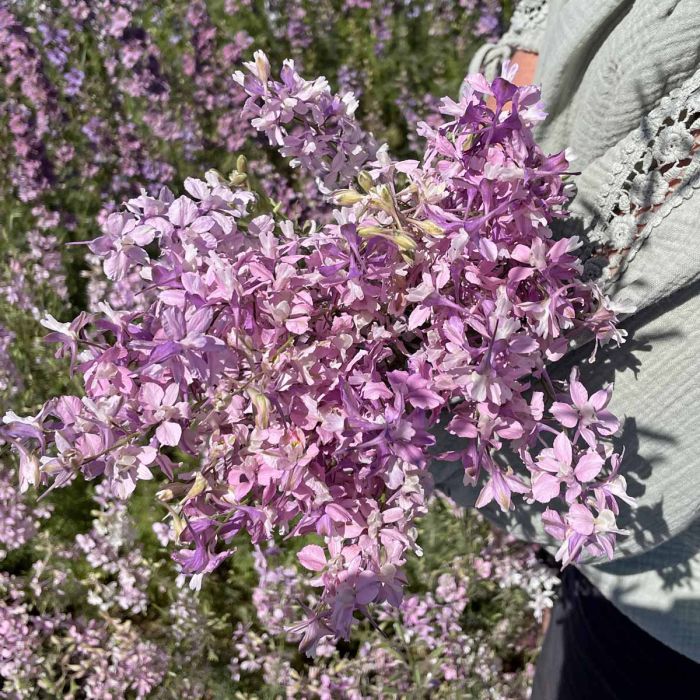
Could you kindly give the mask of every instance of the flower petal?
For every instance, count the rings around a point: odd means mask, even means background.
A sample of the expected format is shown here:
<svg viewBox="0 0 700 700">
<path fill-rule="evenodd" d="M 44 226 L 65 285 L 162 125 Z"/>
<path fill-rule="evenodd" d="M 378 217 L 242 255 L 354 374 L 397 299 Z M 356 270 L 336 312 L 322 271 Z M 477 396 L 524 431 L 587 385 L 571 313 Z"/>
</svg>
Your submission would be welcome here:
<svg viewBox="0 0 700 700">
<path fill-rule="evenodd" d="M 559 496 L 561 487 L 561 482 L 559 478 L 546 472 L 540 472 L 534 478 L 532 484 L 532 493 L 535 500 L 542 503 L 546 503 Z"/>
<path fill-rule="evenodd" d="M 603 466 L 604 462 L 603 458 L 595 452 L 589 451 L 580 458 L 574 471 L 576 478 L 582 482 L 587 482 L 593 480 L 600 472 Z"/>
<path fill-rule="evenodd" d="M 161 444 L 162 445 L 173 446 L 177 446 L 180 440 L 182 433 L 182 428 L 178 423 L 172 422 L 164 422 L 159 425 L 156 431 L 156 437 Z"/>
<path fill-rule="evenodd" d="M 297 553 L 297 557 L 303 567 L 309 570 L 320 572 L 326 567 L 327 562 L 325 552 L 319 545 L 311 544 L 306 546 Z"/>
</svg>

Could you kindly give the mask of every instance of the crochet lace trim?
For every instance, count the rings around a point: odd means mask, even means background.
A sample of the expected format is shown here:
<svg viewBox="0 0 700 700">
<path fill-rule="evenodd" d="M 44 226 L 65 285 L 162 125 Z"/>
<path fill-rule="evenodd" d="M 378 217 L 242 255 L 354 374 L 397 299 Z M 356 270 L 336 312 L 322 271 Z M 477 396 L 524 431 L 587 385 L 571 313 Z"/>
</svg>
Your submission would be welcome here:
<svg viewBox="0 0 700 700">
<path fill-rule="evenodd" d="M 694 190 L 700 188 L 700 145 L 695 137 L 700 131 L 700 71 L 696 71 L 684 84 L 664 97 L 654 109 L 642 120 L 641 124 L 617 145 L 612 156 L 614 164 L 604 185 L 599 189 L 595 202 L 595 214 L 586 227 L 587 245 L 583 255 L 585 275 L 598 280 L 607 288 L 622 275 L 653 230 L 666 218 L 673 209 L 692 196 Z"/>
</svg>

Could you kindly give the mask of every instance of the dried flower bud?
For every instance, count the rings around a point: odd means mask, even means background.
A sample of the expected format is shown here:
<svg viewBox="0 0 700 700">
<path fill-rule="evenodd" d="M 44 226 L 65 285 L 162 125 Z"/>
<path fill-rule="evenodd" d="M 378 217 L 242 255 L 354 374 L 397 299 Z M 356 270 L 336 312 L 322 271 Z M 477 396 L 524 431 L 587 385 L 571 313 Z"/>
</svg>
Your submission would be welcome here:
<svg viewBox="0 0 700 700">
<path fill-rule="evenodd" d="M 229 181 L 232 186 L 236 187 L 242 185 L 247 179 L 247 174 L 243 172 L 239 172 L 235 170 L 229 175 Z"/>
</svg>

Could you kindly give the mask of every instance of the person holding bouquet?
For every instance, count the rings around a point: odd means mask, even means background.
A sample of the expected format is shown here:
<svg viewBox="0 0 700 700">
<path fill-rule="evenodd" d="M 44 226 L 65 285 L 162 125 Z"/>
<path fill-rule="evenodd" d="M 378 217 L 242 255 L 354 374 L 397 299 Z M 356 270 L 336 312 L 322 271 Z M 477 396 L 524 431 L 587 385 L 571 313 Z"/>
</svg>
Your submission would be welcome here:
<svg viewBox="0 0 700 700">
<path fill-rule="evenodd" d="M 590 391 L 615 383 L 610 408 L 623 422 L 615 441 L 617 450 L 625 449 L 621 469 L 631 500 L 619 523 L 631 533 L 620 541 L 612 561 L 589 560 L 564 568 L 561 597 L 552 614 L 535 676 L 534 700 L 688 698 L 696 696 L 700 683 L 700 461 L 697 449 L 700 407 L 700 254 L 697 242 L 700 223 L 700 18 L 697 0 L 592 0 L 582 3 L 553 0 L 522 0 L 515 8 L 510 28 L 498 44 L 486 44 L 474 57 L 468 72 L 496 76 L 507 59 L 519 65 L 517 84 L 539 83 L 548 117 L 535 133 L 547 153 L 569 148 L 579 190 L 558 233 L 583 238 L 582 260 L 587 277 L 597 280 L 627 314 L 622 327 L 629 334 L 622 348 L 600 350 L 587 365 L 591 344 L 574 348 L 553 368 L 552 376 L 566 378 L 572 365 L 582 366 L 582 381 Z M 490 518 L 521 538 L 552 544 L 539 519 L 548 497 L 536 494 L 530 509 L 502 514 L 493 503 L 486 510 Z M 462 505 L 474 505 L 480 490 L 464 484 L 462 466 L 439 461 L 433 468 L 437 486 Z M 438 436 L 438 448 L 457 449 L 461 439 L 445 432 Z"/>
</svg>

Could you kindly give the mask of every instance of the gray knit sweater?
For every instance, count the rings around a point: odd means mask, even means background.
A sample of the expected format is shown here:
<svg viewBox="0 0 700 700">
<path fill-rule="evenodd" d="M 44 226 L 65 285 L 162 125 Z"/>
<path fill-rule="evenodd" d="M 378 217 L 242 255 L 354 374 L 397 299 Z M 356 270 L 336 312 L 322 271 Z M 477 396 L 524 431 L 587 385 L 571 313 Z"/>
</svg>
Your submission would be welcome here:
<svg viewBox="0 0 700 700">
<path fill-rule="evenodd" d="M 615 389 L 610 409 L 624 421 L 618 444 L 626 448 L 622 472 L 639 507 L 623 511 L 620 522 L 632 535 L 621 539 L 613 562 L 588 562 L 579 567 L 623 612 L 662 642 L 700 662 L 700 245 L 700 148 L 693 143 L 700 128 L 700 0 L 521 0 L 508 33 L 498 46 L 487 47 L 478 53 L 469 71 L 493 72 L 514 47 L 540 52 L 537 77 L 550 116 L 537 135 L 547 151 L 571 148 L 576 158 L 572 167 L 581 171 L 569 226 L 588 241 L 584 255 L 587 274 L 598 279 L 616 300 L 632 303 L 638 310 L 623 322 L 629 338 L 623 347 L 599 354 L 595 362 L 582 367 L 583 376 L 591 389 L 613 381 Z M 535 505 L 528 511 L 504 515 L 492 508 L 487 515 L 519 536 L 549 544 Z M 436 462 L 433 469 L 437 485 L 462 504 L 473 504 L 479 489 L 464 487 L 458 466 Z M 570 364 L 584 362 L 591 350 L 584 347 L 573 351 L 554 369 L 558 376 L 567 376 Z M 439 446 L 447 450 L 457 438 L 440 432 Z"/>
</svg>

